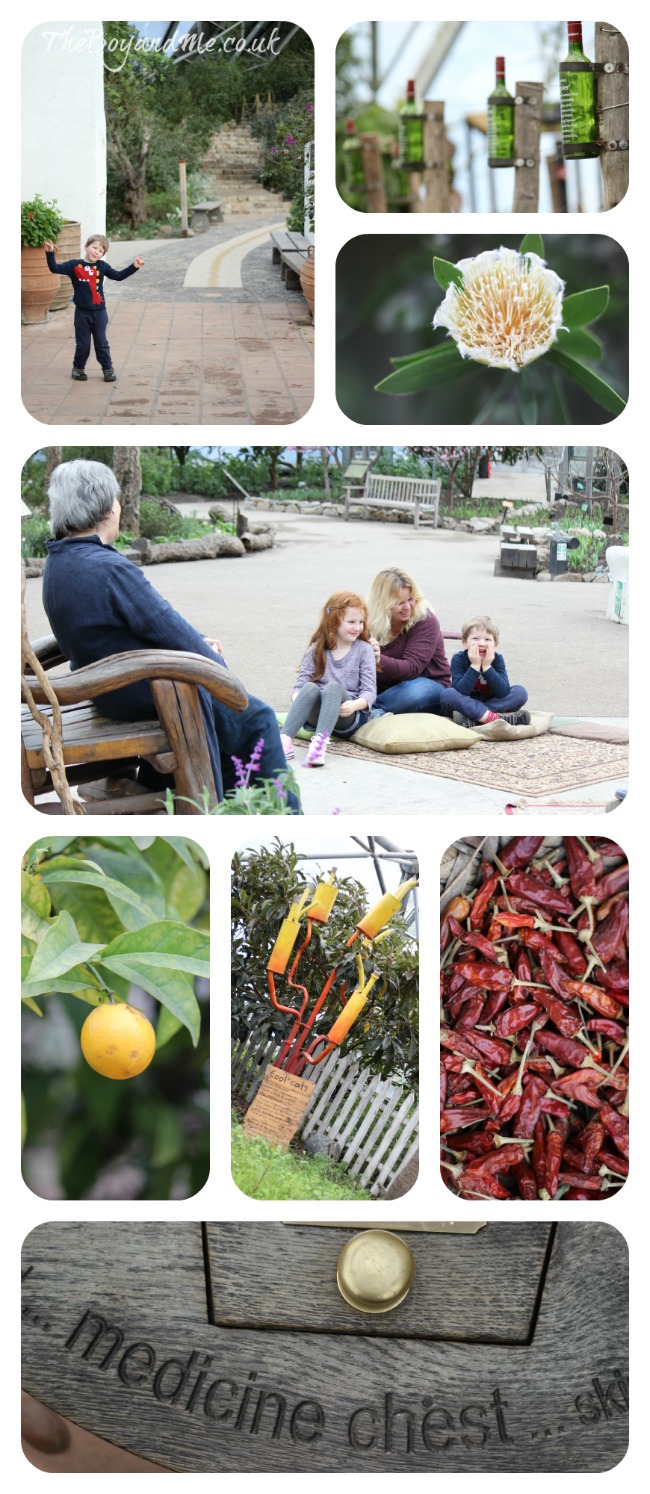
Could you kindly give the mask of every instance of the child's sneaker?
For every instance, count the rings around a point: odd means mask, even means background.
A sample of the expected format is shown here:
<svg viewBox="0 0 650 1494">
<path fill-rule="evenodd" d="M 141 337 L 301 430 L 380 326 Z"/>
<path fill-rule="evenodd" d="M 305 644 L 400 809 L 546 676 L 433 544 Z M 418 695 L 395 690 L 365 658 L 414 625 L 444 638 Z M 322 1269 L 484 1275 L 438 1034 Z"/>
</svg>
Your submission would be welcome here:
<svg viewBox="0 0 650 1494">
<path fill-rule="evenodd" d="M 323 733 L 314 735 L 311 742 L 306 756 L 303 763 L 303 767 L 315 767 L 324 765 L 328 745 L 330 740 L 329 735 Z"/>
<path fill-rule="evenodd" d="M 469 717 L 458 711 L 453 711 L 452 716 L 453 723 L 465 728 L 472 729 L 477 725 Z"/>
<path fill-rule="evenodd" d="M 286 761 L 294 757 L 294 748 L 292 738 L 282 733 L 280 733 L 282 747 Z"/>
<path fill-rule="evenodd" d="M 78 381 L 87 381 L 87 375 L 83 369 L 76 368 L 73 364 L 72 372 L 71 376 L 73 380 Z"/>
<path fill-rule="evenodd" d="M 520 710 L 522 711 L 501 715 L 499 719 L 511 725 L 515 726 L 526 725 L 530 724 L 531 717 L 529 712 L 525 710 Z"/>
<path fill-rule="evenodd" d="M 115 371 L 113 367 L 105 369 L 103 374 L 105 382 L 112 382 L 116 381 L 117 376 Z"/>
</svg>

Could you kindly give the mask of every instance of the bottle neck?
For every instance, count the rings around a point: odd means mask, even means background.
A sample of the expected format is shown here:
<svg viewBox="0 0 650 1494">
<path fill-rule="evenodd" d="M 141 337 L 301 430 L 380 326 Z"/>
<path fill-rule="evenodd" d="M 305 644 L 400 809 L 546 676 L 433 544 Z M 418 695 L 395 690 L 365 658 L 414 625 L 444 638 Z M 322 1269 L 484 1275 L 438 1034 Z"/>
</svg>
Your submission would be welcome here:
<svg viewBox="0 0 650 1494">
<path fill-rule="evenodd" d="M 582 27 L 582 23 L 569 23 L 568 30 L 569 56 L 576 56 L 580 57 L 584 55 L 583 50 Z"/>
</svg>

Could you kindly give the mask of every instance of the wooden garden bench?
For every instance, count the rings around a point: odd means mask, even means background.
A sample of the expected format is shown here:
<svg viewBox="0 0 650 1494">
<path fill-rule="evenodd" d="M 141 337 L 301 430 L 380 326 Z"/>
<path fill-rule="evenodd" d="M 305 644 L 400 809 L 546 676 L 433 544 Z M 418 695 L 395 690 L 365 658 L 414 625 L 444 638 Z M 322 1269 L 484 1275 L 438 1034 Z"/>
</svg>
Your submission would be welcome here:
<svg viewBox="0 0 650 1494">
<path fill-rule="evenodd" d="M 67 661 L 55 637 L 51 636 L 35 641 L 34 652 L 47 673 L 61 707 L 66 774 L 71 785 L 122 777 L 144 761 L 161 773 L 172 776 L 174 793 L 200 803 L 206 787 L 214 804 L 216 792 L 198 692 L 200 686 L 233 711 L 243 711 L 249 700 L 239 680 L 221 665 L 192 652 L 146 649 L 113 655 L 72 672 L 50 675 L 49 670 Z M 42 802 L 52 791 L 52 780 L 45 763 L 41 730 L 25 704 L 22 709 L 22 789 L 29 803 L 47 813 L 62 813 L 61 803 L 52 799 Z M 104 693 L 144 680 L 150 683 L 158 718 L 130 721 L 108 719 L 95 704 Z M 161 811 L 161 790 L 84 801 L 88 813 L 148 813 Z M 46 714 L 52 714 L 44 692 L 33 676 L 27 676 L 36 701 Z M 174 808 L 177 814 L 196 814 L 202 811 L 179 797 Z"/>
<path fill-rule="evenodd" d="M 351 507 L 358 506 L 397 510 L 413 514 L 414 527 L 418 528 L 421 523 L 430 523 L 437 528 L 441 479 L 426 479 L 380 475 L 371 471 L 366 474 L 364 484 L 350 484 L 345 487 L 345 521 L 349 520 Z"/>
<path fill-rule="evenodd" d="M 310 247 L 310 242 L 304 235 L 297 232 L 283 230 L 274 232 L 270 235 L 272 250 L 272 262 L 281 265 L 282 277 L 288 289 L 300 288 L 300 273 Z"/>
<path fill-rule="evenodd" d="M 214 223 L 223 221 L 224 216 L 220 199 L 196 204 L 191 208 L 191 216 L 190 225 L 193 230 L 205 231 Z"/>
</svg>

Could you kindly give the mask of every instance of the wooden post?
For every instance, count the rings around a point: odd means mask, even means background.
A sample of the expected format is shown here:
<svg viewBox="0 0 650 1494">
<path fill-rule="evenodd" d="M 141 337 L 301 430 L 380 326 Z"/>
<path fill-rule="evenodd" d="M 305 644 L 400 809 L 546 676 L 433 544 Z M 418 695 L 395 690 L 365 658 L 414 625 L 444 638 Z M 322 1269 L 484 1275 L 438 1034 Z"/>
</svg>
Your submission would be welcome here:
<svg viewBox="0 0 650 1494">
<path fill-rule="evenodd" d="M 585 500 L 587 504 L 589 517 L 593 511 L 593 480 L 594 458 L 594 450 L 593 446 L 588 446 L 586 455 L 585 476 Z"/>
<path fill-rule="evenodd" d="M 187 195 L 186 162 L 180 159 L 179 166 L 180 200 L 181 212 L 181 230 L 183 238 L 188 236 L 188 208 Z"/>
<path fill-rule="evenodd" d="M 376 134 L 361 134 L 362 156 L 369 213 L 386 212 L 387 206 L 381 149 L 379 138 Z"/>
<path fill-rule="evenodd" d="M 448 167 L 449 151 L 444 122 L 444 102 L 424 101 L 423 110 L 425 115 L 423 152 L 425 165 L 422 179 L 424 190 L 423 194 L 418 193 L 417 206 L 413 206 L 413 211 L 428 212 L 450 212 L 450 192 Z"/>
<path fill-rule="evenodd" d="M 514 212 L 538 211 L 539 197 L 540 142 L 544 85 L 540 82 L 518 82 L 516 84 L 516 99 L 514 115 L 515 184 L 513 207 Z"/>
<path fill-rule="evenodd" d="M 566 164 L 563 157 L 561 144 L 558 144 L 554 153 L 548 156 L 546 162 L 549 175 L 553 212 L 564 213 L 568 211 L 566 185 Z"/>
<path fill-rule="evenodd" d="M 601 151 L 600 160 L 603 183 L 603 209 L 607 210 L 617 205 L 626 194 L 629 181 L 629 148 L 616 148 L 619 141 L 629 142 L 629 73 L 616 71 L 596 73 L 597 103 L 600 135 L 603 140 L 612 143 L 613 148 Z M 611 23 L 595 22 L 595 62 L 609 63 L 627 68 L 629 64 L 629 48 L 624 36 Z"/>
</svg>

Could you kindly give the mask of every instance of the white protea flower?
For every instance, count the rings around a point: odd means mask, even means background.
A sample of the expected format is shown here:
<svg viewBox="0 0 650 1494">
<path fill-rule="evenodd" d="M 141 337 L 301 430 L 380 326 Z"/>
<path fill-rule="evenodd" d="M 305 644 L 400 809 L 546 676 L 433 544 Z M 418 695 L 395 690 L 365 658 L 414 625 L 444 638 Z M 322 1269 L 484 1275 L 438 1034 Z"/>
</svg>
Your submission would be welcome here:
<svg viewBox="0 0 650 1494">
<path fill-rule="evenodd" d="M 521 254 L 513 249 L 501 247 L 458 262 L 457 267 L 463 274 L 463 285 L 450 284 L 433 320 L 433 325 L 446 327 L 462 356 L 492 367 L 518 371 L 547 352 L 555 341 L 562 322 L 562 303 L 565 284 L 535 253 Z"/>
</svg>

